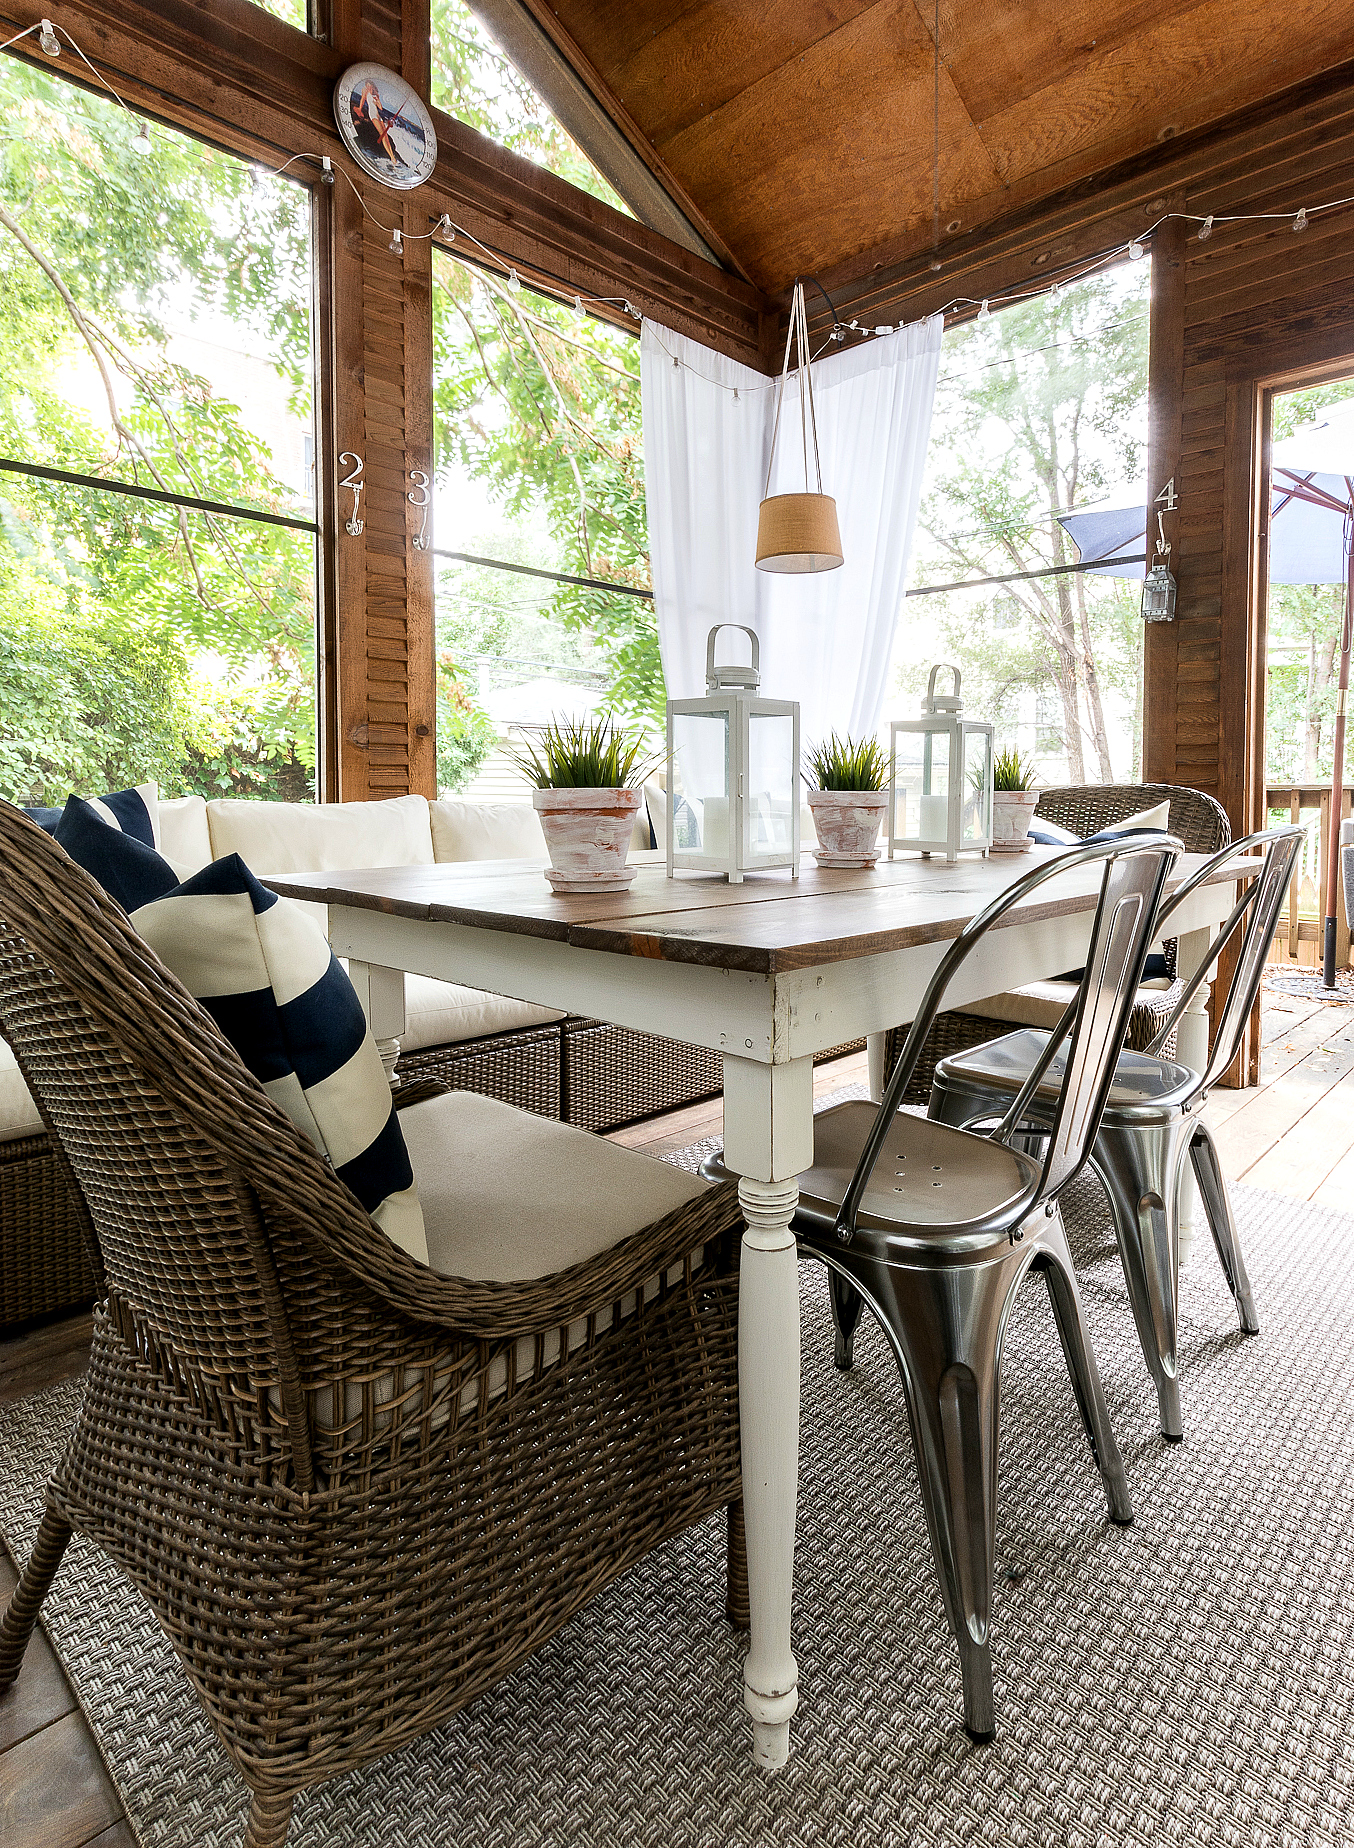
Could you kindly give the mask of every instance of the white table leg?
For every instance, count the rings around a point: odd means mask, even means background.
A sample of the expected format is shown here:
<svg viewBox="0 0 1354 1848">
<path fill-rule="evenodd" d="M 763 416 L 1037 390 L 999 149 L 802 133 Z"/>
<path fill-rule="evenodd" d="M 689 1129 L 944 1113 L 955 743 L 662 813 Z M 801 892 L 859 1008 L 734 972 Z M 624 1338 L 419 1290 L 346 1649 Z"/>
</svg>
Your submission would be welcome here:
<svg viewBox="0 0 1354 1848">
<path fill-rule="evenodd" d="M 398 1087 L 400 1081 L 394 1072 L 400 1053 L 400 1041 L 406 1027 L 405 1000 L 405 976 L 402 970 L 349 960 L 349 974 L 361 1002 L 392 1088 Z"/>
<path fill-rule="evenodd" d="M 887 1033 L 872 1033 L 867 1036 L 868 1084 L 870 1100 L 876 1103 L 882 1102 L 884 1085 L 885 1058 Z"/>
<path fill-rule="evenodd" d="M 751 1640 L 744 1666 L 744 1699 L 753 1723 L 755 1763 L 773 1771 L 787 1763 L 790 1720 L 798 1704 L 797 1666 L 790 1644 L 798 1465 L 800 1354 L 798 1264 L 791 1223 L 798 1198 L 797 1174 L 813 1163 L 813 1069 L 809 1057 L 773 1066 L 725 1055 L 724 1066 L 725 1161 L 740 1174 L 739 1195 L 747 1226 L 742 1243 L 739 1312 L 739 1374 L 742 1476 L 748 1563 Z"/>
<path fill-rule="evenodd" d="M 1193 997 L 1177 1028 L 1177 1056 L 1180 1062 L 1196 1072 L 1202 1072 L 1207 1066 L 1209 1047 L 1209 1026 L 1208 1011 L 1212 981 L 1216 973 L 1216 965 Z M 1179 1265 L 1183 1270 L 1189 1262 L 1202 1209 L 1191 1162 L 1183 1163 L 1178 1191 Z M 1199 968 L 1212 940 L 1213 932 L 1205 929 L 1184 934 L 1178 940 L 1177 975 L 1187 979 Z"/>
</svg>

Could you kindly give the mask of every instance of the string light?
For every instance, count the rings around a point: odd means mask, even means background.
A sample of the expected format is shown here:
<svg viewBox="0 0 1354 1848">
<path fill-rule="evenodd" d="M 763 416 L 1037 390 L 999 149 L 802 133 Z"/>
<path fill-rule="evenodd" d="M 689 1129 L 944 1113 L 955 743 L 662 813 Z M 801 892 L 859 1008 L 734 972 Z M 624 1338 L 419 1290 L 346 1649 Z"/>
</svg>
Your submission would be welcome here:
<svg viewBox="0 0 1354 1848">
<path fill-rule="evenodd" d="M 1306 208 L 1301 208 L 1293 219 L 1292 232 L 1297 233 L 1305 231 L 1308 227 L 1308 216 Z"/>
<path fill-rule="evenodd" d="M 392 230 L 388 248 L 392 253 L 400 256 L 404 254 L 402 230 L 397 227 Z"/>
<path fill-rule="evenodd" d="M 521 279 L 515 268 L 511 268 L 507 280 L 507 287 L 514 293 L 520 292 L 522 285 Z"/>
<path fill-rule="evenodd" d="M 130 144 L 131 151 L 141 156 L 148 156 L 154 151 L 148 124 L 144 119 L 138 119 L 137 131 Z"/>
<path fill-rule="evenodd" d="M 1127 246 L 1127 254 L 1130 259 L 1135 261 L 1141 259 L 1145 253 L 1143 243 L 1135 238 L 1130 240 Z"/>
<path fill-rule="evenodd" d="M 581 321 L 585 319 L 586 315 L 581 296 L 576 294 L 573 299 L 573 312 L 576 318 Z"/>
<path fill-rule="evenodd" d="M 43 18 L 40 23 L 39 45 L 44 54 L 55 59 L 60 55 L 60 43 L 53 25 L 49 19 Z"/>
<path fill-rule="evenodd" d="M 1213 216 L 1209 215 L 1204 220 L 1198 231 L 1197 236 L 1199 241 L 1206 241 L 1212 236 L 1213 222 Z"/>
<path fill-rule="evenodd" d="M 977 319 L 982 320 L 990 319 L 989 299 L 983 299 L 978 310 Z"/>
<path fill-rule="evenodd" d="M 326 155 L 321 157 L 321 180 L 324 185 L 332 187 L 334 183 L 334 172 L 331 158 Z"/>
</svg>

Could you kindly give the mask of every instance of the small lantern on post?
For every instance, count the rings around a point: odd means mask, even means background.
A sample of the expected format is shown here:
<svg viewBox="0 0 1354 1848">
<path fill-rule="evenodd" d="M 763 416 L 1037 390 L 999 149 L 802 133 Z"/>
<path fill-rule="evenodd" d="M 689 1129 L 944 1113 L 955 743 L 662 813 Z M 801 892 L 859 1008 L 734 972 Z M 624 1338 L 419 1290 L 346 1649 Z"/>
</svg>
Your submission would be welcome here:
<svg viewBox="0 0 1354 1848">
<path fill-rule="evenodd" d="M 708 631 L 705 698 L 667 701 L 668 877 L 677 869 L 715 872 L 738 884 L 746 873 L 787 866 L 797 879 L 800 848 L 799 766 L 800 718 L 798 702 L 772 700 L 759 696 L 759 643 L 753 629 L 720 623 Z M 722 628 L 734 628 L 751 639 L 751 664 L 715 664 L 716 638 Z"/>
<path fill-rule="evenodd" d="M 960 852 L 987 852 L 991 844 L 993 793 L 993 725 L 963 717 L 961 673 L 957 666 L 939 663 L 932 669 L 920 719 L 891 721 L 888 830 L 890 859 L 900 850 L 943 853 L 952 864 Z M 936 694 L 936 678 L 942 671 L 953 674 L 952 694 Z"/>
</svg>

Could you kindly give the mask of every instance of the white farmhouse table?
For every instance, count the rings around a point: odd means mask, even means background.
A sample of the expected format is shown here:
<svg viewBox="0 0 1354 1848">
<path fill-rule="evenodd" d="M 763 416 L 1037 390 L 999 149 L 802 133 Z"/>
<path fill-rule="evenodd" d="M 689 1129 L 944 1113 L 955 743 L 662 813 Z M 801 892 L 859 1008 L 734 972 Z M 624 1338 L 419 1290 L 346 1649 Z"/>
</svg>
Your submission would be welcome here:
<svg viewBox="0 0 1354 1848">
<path fill-rule="evenodd" d="M 773 1769 L 785 1764 L 799 1687 L 790 1636 L 798 1472 L 800 1329 L 794 1216 L 800 1175 L 813 1161 L 813 1054 L 864 1035 L 870 1036 L 871 1090 L 879 1096 L 885 1030 L 911 1020 L 945 947 L 992 898 L 1054 850 L 943 862 L 909 855 L 866 871 L 821 869 L 806 855 L 798 881 L 783 869 L 730 886 L 702 873 L 668 879 L 661 860 L 644 856 L 629 892 L 568 897 L 553 895 L 537 864 L 478 862 L 276 877 L 267 882 L 282 895 L 327 904 L 331 946 L 345 958 L 390 1073 L 404 1028 L 404 972 L 413 972 L 601 1019 L 722 1052 L 726 1160 L 737 1173 L 745 1223 L 739 1305 L 740 1418 L 751 1621 L 743 1684 L 757 1763 Z M 1082 963 L 1102 869 L 1091 865 L 1050 883 L 980 942 L 951 985 L 946 1005 L 961 1005 Z M 1232 904 L 1244 861 L 1194 893 L 1172 920 L 1182 975 L 1195 972 Z M 1180 1058 L 1200 1070 L 1206 1057 L 1208 984 L 1204 982 L 1179 1033 Z M 1187 854 L 1177 865 L 1175 884 L 1201 863 Z"/>
</svg>

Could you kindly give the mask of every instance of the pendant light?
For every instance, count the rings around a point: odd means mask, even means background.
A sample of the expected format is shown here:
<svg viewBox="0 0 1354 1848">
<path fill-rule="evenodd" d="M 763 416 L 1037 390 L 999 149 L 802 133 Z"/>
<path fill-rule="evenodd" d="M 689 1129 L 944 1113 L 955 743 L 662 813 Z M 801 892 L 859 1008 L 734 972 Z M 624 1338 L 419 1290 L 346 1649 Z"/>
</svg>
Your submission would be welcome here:
<svg viewBox="0 0 1354 1848">
<path fill-rule="evenodd" d="M 764 496 L 760 506 L 755 564 L 760 570 L 787 574 L 817 573 L 842 566 L 843 559 L 835 499 L 823 492 L 814 405 L 803 284 L 795 281 L 782 376 L 777 389 L 776 411 Z M 773 495 L 769 492 L 781 414 L 788 382 L 791 348 L 797 343 L 805 491 Z M 809 446 L 811 431 L 816 492 L 809 487 Z"/>
</svg>

